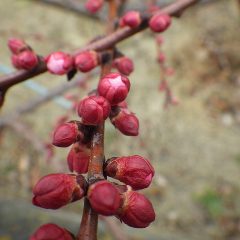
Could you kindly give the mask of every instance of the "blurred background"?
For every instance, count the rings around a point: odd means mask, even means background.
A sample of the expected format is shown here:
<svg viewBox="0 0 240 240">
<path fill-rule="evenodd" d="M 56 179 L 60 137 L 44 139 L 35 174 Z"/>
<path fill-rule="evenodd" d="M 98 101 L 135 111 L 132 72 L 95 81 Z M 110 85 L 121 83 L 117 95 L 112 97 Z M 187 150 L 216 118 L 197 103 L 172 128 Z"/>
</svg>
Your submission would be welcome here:
<svg viewBox="0 0 240 240">
<path fill-rule="evenodd" d="M 117 239 L 116 234 L 123 240 L 140 240 L 144 239 L 159 240 L 197 240 L 224 239 L 235 240 L 240 239 L 240 82 L 240 39 L 239 28 L 240 6 L 238 0 L 208 0 L 201 3 L 187 10 L 180 19 L 174 19 L 171 28 L 163 34 L 162 50 L 166 56 L 166 65 L 170 72 L 167 79 L 176 104 L 165 106 L 166 96 L 164 92 L 159 91 L 161 73 L 156 59 L 157 51 L 154 35 L 148 30 L 136 35 L 118 45 L 121 51 L 134 60 L 135 70 L 131 77 L 132 89 L 128 98 L 129 107 L 140 119 L 140 135 L 134 138 L 121 135 L 107 121 L 105 147 L 106 157 L 138 154 L 150 159 L 157 171 L 150 188 L 143 191 L 152 201 L 157 215 L 156 221 L 146 229 L 133 229 L 121 224 L 113 218 L 102 219 L 100 223 L 99 239 Z M 0 118 L 0 240 L 9 240 L 13 239 L 24 240 L 41 224 L 52 222 L 77 233 L 81 217 L 82 202 L 76 202 L 57 211 L 39 209 L 31 205 L 31 188 L 40 176 L 55 172 L 67 172 L 66 156 L 69 150 L 51 147 L 51 132 L 61 118 L 70 119 L 78 119 L 77 114 L 72 110 L 73 100 L 80 99 L 97 85 L 97 76 L 95 72 L 84 80 L 84 75 L 76 75 L 74 82 L 67 83 L 65 77 L 57 77 L 47 73 L 11 88 L 7 94 Z M 106 17 L 103 9 L 97 19 L 85 14 L 83 10 L 84 0 L 62 0 L 57 1 L 33 0 L 0 0 L 0 74 L 4 75 L 12 70 L 7 41 L 11 36 L 25 39 L 37 53 L 44 56 L 53 51 L 60 50 L 70 52 L 84 45 L 98 35 L 102 35 L 106 28 L 102 20 Z M 128 9 L 145 9 L 148 1 L 129 0 Z M 164 4 L 171 1 L 158 1 Z M 53 98 L 58 93 L 59 97 Z"/>
</svg>

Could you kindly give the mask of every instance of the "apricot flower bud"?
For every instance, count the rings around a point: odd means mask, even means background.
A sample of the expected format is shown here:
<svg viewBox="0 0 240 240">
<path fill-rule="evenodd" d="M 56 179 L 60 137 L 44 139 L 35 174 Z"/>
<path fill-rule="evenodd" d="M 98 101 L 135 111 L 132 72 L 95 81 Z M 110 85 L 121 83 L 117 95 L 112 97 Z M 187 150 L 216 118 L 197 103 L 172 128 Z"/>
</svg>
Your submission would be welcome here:
<svg viewBox="0 0 240 240">
<path fill-rule="evenodd" d="M 141 17 L 139 12 L 137 11 L 128 11 L 120 20 L 120 26 L 128 26 L 132 28 L 134 28 L 138 27 L 141 23 Z"/>
<path fill-rule="evenodd" d="M 109 115 L 110 111 L 110 107 L 109 103 L 104 97 L 98 96 L 90 96 L 81 100 L 77 108 L 78 114 L 82 119 L 83 123 L 87 125 L 97 125 L 101 123 L 105 120 L 106 120 Z"/>
<path fill-rule="evenodd" d="M 78 140 L 83 139 L 83 133 L 78 130 L 78 126 L 76 122 L 72 121 L 74 122 L 70 122 L 64 123 L 58 126 L 55 130 L 53 134 L 53 139 L 52 144 L 59 147 L 67 147 L 69 146 Z"/>
<path fill-rule="evenodd" d="M 154 221 L 155 219 L 155 213 L 153 207 L 151 203 L 144 195 L 137 192 L 131 191 L 127 191 L 127 192 L 123 194 L 124 198 L 124 202 L 121 210 L 118 215 L 121 221 L 130 226 L 136 228 L 144 228 L 150 225 L 150 223 Z"/>
<path fill-rule="evenodd" d="M 86 4 L 85 5 L 86 9 L 91 13 L 95 13 L 101 9 L 103 5 L 104 0 L 87 0 Z"/>
<path fill-rule="evenodd" d="M 118 73 L 112 73 L 108 74 L 101 79 L 98 86 L 98 94 L 104 97 L 109 101 L 111 105 L 116 105 L 126 99 L 127 96 L 130 89 L 130 82 L 128 78 Z"/>
<path fill-rule="evenodd" d="M 63 75 L 69 72 L 73 67 L 73 59 L 71 55 L 66 53 L 60 52 L 55 52 L 51 54 L 45 60 L 47 65 L 48 71 L 52 73 L 52 74 Z"/>
<path fill-rule="evenodd" d="M 160 13 L 161 14 L 157 14 L 152 17 L 149 22 L 149 25 L 152 31 L 157 32 L 162 32 L 164 31 L 170 26 L 171 22 L 171 18 L 170 16 L 166 14 Z"/>
<path fill-rule="evenodd" d="M 89 162 L 90 158 L 90 150 L 85 146 L 78 143 L 77 143 L 75 144 L 74 144 L 69 153 L 67 157 L 67 161 L 69 169 L 72 172 L 76 172 L 80 174 L 82 174 L 87 173 L 88 169 Z"/>
<path fill-rule="evenodd" d="M 85 178 L 80 175 L 77 176 L 72 174 L 64 174 L 61 173 L 57 174 L 52 174 L 45 176 L 38 181 L 33 190 L 34 196 L 32 200 L 33 204 L 40 207 L 48 209 L 57 209 L 69 203 L 80 199 L 84 196 L 85 190 L 84 191 L 85 185 Z"/>
<path fill-rule="evenodd" d="M 75 66 L 79 71 L 84 72 L 88 72 L 95 68 L 98 64 L 98 56 L 97 52 L 93 51 L 85 51 L 87 52 L 82 52 L 78 54 L 75 58 Z"/>
<path fill-rule="evenodd" d="M 90 185 L 87 195 L 90 202 L 92 208 L 98 213 L 107 216 L 115 215 L 120 206 L 120 200 L 121 202 L 120 194 L 117 188 L 111 183 L 105 180 L 103 180 Z"/>
<path fill-rule="evenodd" d="M 27 50 L 22 52 L 21 52 L 17 55 L 13 55 L 12 58 L 12 62 L 15 67 L 19 69 L 31 70 L 32 69 L 38 65 L 38 58 L 36 54 L 32 51 L 31 50 Z"/>
<path fill-rule="evenodd" d="M 46 224 L 45 224 L 38 228 L 35 232 L 30 238 L 29 240 L 67 240 L 72 240 L 74 239 L 72 234 L 70 232 L 63 228 L 58 226 L 58 225 L 50 223 Z"/>
<path fill-rule="evenodd" d="M 139 121 L 135 114 L 131 112 L 127 109 L 125 108 L 121 108 L 119 112 L 116 116 L 110 118 L 111 121 L 114 126 L 122 133 L 127 136 L 137 136 L 139 133 Z"/>
<path fill-rule="evenodd" d="M 131 186 L 133 189 L 138 190 L 145 188 L 147 188 L 151 183 L 152 179 L 154 175 L 154 170 L 152 166 L 148 160 L 142 157 L 137 155 L 132 155 L 134 156 L 121 157 L 113 158 L 109 160 L 108 161 L 105 169 L 105 173 L 109 176 L 119 180 L 120 181 L 126 184 Z"/>
<path fill-rule="evenodd" d="M 132 60 L 130 58 L 126 57 L 122 57 L 115 59 L 113 65 L 114 63 L 114 67 L 116 67 L 119 72 L 124 75 L 128 75 L 127 76 L 131 74 L 134 70 L 134 64 Z"/>
<path fill-rule="evenodd" d="M 23 40 L 15 38 L 10 38 L 8 41 L 8 46 L 12 53 L 14 54 L 18 54 L 23 51 L 25 50 L 29 50 L 29 47 Z"/>
</svg>

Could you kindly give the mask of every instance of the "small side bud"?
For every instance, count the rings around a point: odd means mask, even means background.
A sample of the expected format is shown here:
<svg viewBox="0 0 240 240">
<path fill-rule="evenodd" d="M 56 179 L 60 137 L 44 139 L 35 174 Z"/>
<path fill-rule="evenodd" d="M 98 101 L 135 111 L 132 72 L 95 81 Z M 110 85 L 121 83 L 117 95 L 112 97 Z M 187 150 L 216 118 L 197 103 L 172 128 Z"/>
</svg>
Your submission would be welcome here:
<svg viewBox="0 0 240 240">
<path fill-rule="evenodd" d="M 129 76 L 134 70 L 134 64 L 132 60 L 130 58 L 126 57 L 121 57 L 116 59 L 115 59 L 113 63 L 114 67 L 116 67 L 119 72 L 124 75 Z"/>
<path fill-rule="evenodd" d="M 98 86 L 98 91 L 99 95 L 104 97 L 109 101 L 111 105 L 116 105 L 126 99 L 127 96 L 130 89 L 130 82 L 128 78 L 118 73 L 112 73 L 108 74 L 101 79 Z"/>
<path fill-rule="evenodd" d="M 33 190 L 34 196 L 32 200 L 33 204 L 40 207 L 48 209 L 57 209 L 69 203 L 80 199 L 84 196 L 85 192 L 84 186 L 85 184 L 85 178 L 80 175 L 77 176 L 72 174 L 64 174 L 58 173 L 60 174 L 52 174 L 45 176 L 38 181 Z"/>
<path fill-rule="evenodd" d="M 171 17 L 169 15 L 161 13 L 162 14 L 157 14 L 152 17 L 149 22 L 149 25 L 152 31 L 157 32 L 162 32 L 164 31 L 170 26 L 171 22 Z"/>
<path fill-rule="evenodd" d="M 108 160 L 105 169 L 105 173 L 109 176 L 114 178 L 126 184 L 131 186 L 133 189 L 138 190 L 146 188 L 151 184 L 153 176 L 154 176 L 154 170 L 150 162 L 146 159 L 138 155 L 132 155 L 134 156 L 123 157 L 119 157 Z"/>
<path fill-rule="evenodd" d="M 58 126 L 55 130 L 53 134 L 53 137 L 52 144 L 58 147 L 67 147 L 79 140 L 83 139 L 83 133 L 78 130 L 78 126 L 76 122 L 73 121 L 73 122 L 64 123 Z"/>
<path fill-rule="evenodd" d="M 151 203 L 144 195 L 137 192 L 132 191 L 128 191 L 122 195 L 124 200 L 123 205 L 118 215 L 121 221 L 130 226 L 136 228 L 145 228 L 149 226 L 155 219 L 155 213 L 153 207 Z"/>
<path fill-rule="evenodd" d="M 87 195 L 87 196 L 90 202 L 92 208 L 98 213 L 102 215 L 107 216 L 115 215 L 120 206 L 120 200 L 121 202 L 120 194 L 117 188 L 111 183 L 105 180 L 103 180 L 90 185 Z"/>
<path fill-rule="evenodd" d="M 84 72 L 88 72 L 95 68 L 99 63 L 98 62 L 98 56 L 97 52 L 93 51 L 88 51 L 80 53 L 75 57 L 75 67 L 80 71 L 86 73 Z"/>
<path fill-rule="evenodd" d="M 160 64 L 161 62 L 161 64 L 165 62 L 166 58 L 164 53 L 160 52 L 158 55 L 157 59 Z"/>
<path fill-rule="evenodd" d="M 97 125 L 101 123 L 105 120 L 106 120 L 110 113 L 110 107 L 109 103 L 104 97 L 100 96 L 89 96 L 80 101 L 80 102 L 77 108 L 78 115 L 82 118 L 83 123 L 87 125 Z"/>
<path fill-rule="evenodd" d="M 73 69 L 73 59 L 71 55 L 66 53 L 60 52 L 54 52 L 47 57 L 45 61 L 49 72 L 53 74 L 62 75 L 66 74 L 67 73 L 71 70 Z"/>
<path fill-rule="evenodd" d="M 47 240 L 45 239 L 54 240 L 74 240 L 73 234 L 72 234 L 67 230 L 55 224 L 49 223 L 43 225 L 36 230 L 32 236 L 30 236 L 29 240 Z"/>
<path fill-rule="evenodd" d="M 134 28 L 138 27 L 141 23 L 142 22 L 140 14 L 138 11 L 130 11 L 126 13 L 120 20 L 120 25 L 121 27 L 126 26 L 130 26 L 128 27 Z"/>
<path fill-rule="evenodd" d="M 86 5 L 85 3 L 85 8 L 91 13 L 95 13 L 99 11 L 102 7 L 104 2 L 104 0 L 87 0 Z"/>
<path fill-rule="evenodd" d="M 75 172 L 81 174 L 87 173 L 88 169 L 89 162 L 90 158 L 90 150 L 84 145 L 80 145 L 79 143 L 75 143 L 69 152 L 68 156 L 67 157 L 67 161 L 69 169 L 71 172 Z"/>
<path fill-rule="evenodd" d="M 28 50 L 29 50 L 29 47 L 23 40 L 15 38 L 10 38 L 8 41 L 8 46 L 12 53 L 14 54 L 18 54 L 23 51 Z"/>
<path fill-rule="evenodd" d="M 137 136 L 139 133 L 139 121 L 135 114 L 131 112 L 127 109 L 121 108 L 119 112 L 116 116 L 110 118 L 112 124 L 122 133 L 127 136 Z"/>
</svg>

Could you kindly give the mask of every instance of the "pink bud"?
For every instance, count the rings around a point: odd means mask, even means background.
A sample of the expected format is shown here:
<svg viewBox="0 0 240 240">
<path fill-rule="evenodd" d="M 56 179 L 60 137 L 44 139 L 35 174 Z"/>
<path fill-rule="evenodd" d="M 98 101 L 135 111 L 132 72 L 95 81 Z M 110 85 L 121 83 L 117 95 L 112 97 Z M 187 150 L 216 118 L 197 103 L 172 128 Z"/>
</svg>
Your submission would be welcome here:
<svg viewBox="0 0 240 240">
<path fill-rule="evenodd" d="M 52 74 L 63 75 L 69 72 L 73 67 L 73 59 L 71 55 L 66 53 L 60 52 L 55 52 L 51 54 L 46 58 L 46 62 L 48 70 L 48 71 L 52 73 Z"/>
<path fill-rule="evenodd" d="M 58 226 L 58 225 L 50 223 L 43 225 L 37 229 L 33 235 L 31 236 L 29 240 L 72 240 L 74 239 L 73 236 L 70 232 L 63 228 Z"/>
<path fill-rule="evenodd" d="M 8 46 L 12 53 L 14 54 L 18 54 L 22 51 L 27 50 L 29 50 L 29 47 L 23 40 L 14 38 L 10 38 L 8 41 Z"/>
<path fill-rule="evenodd" d="M 106 120 L 109 115 L 110 111 L 110 107 L 109 103 L 104 97 L 98 96 L 89 96 L 80 101 L 80 102 L 77 109 L 78 113 L 78 114 L 82 119 L 83 123 L 87 125 L 97 125 L 101 123 L 105 120 Z"/>
<path fill-rule="evenodd" d="M 134 64 L 132 60 L 130 58 L 126 57 L 122 57 L 115 59 L 113 65 L 114 63 L 114 65 L 121 74 L 129 76 L 127 75 L 130 75 L 134 70 Z"/>
<path fill-rule="evenodd" d="M 95 13 L 101 9 L 103 5 L 104 1 L 105 0 L 87 0 L 86 4 L 85 5 L 86 9 L 91 13 Z"/>
<path fill-rule="evenodd" d="M 163 39 L 162 35 L 157 35 L 156 37 L 156 41 L 158 45 L 162 45 L 164 43 L 164 39 Z"/>
<path fill-rule="evenodd" d="M 164 63 L 166 59 L 165 54 L 161 52 L 158 54 L 158 58 L 157 59 L 159 63 Z"/>
<path fill-rule="evenodd" d="M 29 50 L 28 50 L 21 52 L 17 55 L 13 55 L 12 58 L 12 62 L 15 67 L 19 69 L 31 70 L 32 69 L 38 65 L 38 58 L 34 52 Z"/>
<path fill-rule="evenodd" d="M 80 174 L 82 174 L 87 173 L 88 169 L 89 162 L 90 158 L 90 150 L 85 146 L 78 143 L 77 143 L 75 144 L 74 144 L 69 153 L 67 159 L 68 166 L 70 171 L 72 172 L 76 172 Z"/>
<path fill-rule="evenodd" d="M 149 22 L 149 25 L 152 31 L 157 32 L 162 32 L 164 31 L 170 26 L 171 22 L 171 17 L 169 15 L 161 13 L 162 14 L 157 14 L 152 17 Z"/>
<path fill-rule="evenodd" d="M 152 179 L 154 175 L 154 170 L 152 166 L 148 160 L 142 157 L 137 155 L 132 155 L 134 156 L 122 157 L 114 158 L 109 160 L 105 169 L 105 171 L 107 175 L 116 179 L 126 184 L 131 186 L 133 189 L 138 190 L 145 188 L 147 188 L 151 183 Z"/>
<path fill-rule="evenodd" d="M 150 225 L 150 223 L 154 221 L 155 219 L 155 213 L 152 205 L 150 201 L 143 195 L 137 192 L 131 191 L 127 191 L 124 195 L 124 201 L 123 206 L 119 214 L 119 218 L 126 224 L 132 227 L 137 228 L 144 228 Z"/>
<path fill-rule="evenodd" d="M 83 133 L 78 130 L 78 126 L 76 122 L 67 122 L 69 123 L 64 123 L 58 126 L 55 130 L 53 134 L 53 139 L 52 144 L 59 147 L 67 147 L 69 146 L 78 140 L 83 139 Z"/>
<path fill-rule="evenodd" d="M 90 202 L 92 208 L 98 213 L 107 216 L 115 215 L 120 206 L 120 200 L 121 200 L 119 192 L 117 188 L 111 183 L 105 180 L 103 180 L 90 185 L 87 195 Z"/>
<path fill-rule="evenodd" d="M 127 96 L 130 89 L 130 82 L 128 78 L 118 73 L 112 73 L 108 74 L 101 79 L 98 86 L 98 94 L 104 97 L 109 101 L 111 105 L 116 105 L 126 99 Z"/>
<path fill-rule="evenodd" d="M 88 72 L 95 68 L 98 64 L 98 56 L 97 52 L 93 51 L 88 51 L 80 53 L 75 57 L 75 65 L 78 70 L 82 72 Z"/>
<path fill-rule="evenodd" d="M 40 207 L 48 209 L 57 209 L 71 202 L 81 199 L 84 195 L 84 186 L 85 182 L 84 178 L 80 175 L 77 176 L 72 174 L 64 174 L 58 173 L 60 174 L 51 174 L 41 178 L 34 188 L 33 191 L 34 196 L 32 200 L 33 204 Z"/>
<path fill-rule="evenodd" d="M 114 126 L 122 133 L 127 136 L 137 136 L 139 133 L 139 121 L 135 114 L 131 112 L 127 109 L 121 109 L 117 116 L 111 118 L 111 121 Z"/>
<path fill-rule="evenodd" d="M 140 13 L 137 11 L 131 11 L 127 12 L 121 19 L 120 22 L 121 26 L 128 26 L 132 28 L 134 28 L 138 27 L 141 23 L 142 20 L 141 19 Z"/>
</svg>

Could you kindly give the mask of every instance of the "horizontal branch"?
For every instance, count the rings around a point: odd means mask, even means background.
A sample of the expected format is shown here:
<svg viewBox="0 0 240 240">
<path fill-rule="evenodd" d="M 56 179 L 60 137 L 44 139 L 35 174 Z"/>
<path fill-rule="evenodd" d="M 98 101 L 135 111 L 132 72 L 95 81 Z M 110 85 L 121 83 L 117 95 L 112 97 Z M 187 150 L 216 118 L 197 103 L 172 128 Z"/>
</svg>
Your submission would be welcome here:
<svg viewBox="0 0 240 240">
<path fill-rule="evenodd" d="M 79 49 L 72 54 L 75 55 L 82 51 L 89 50 L 93 50 L 100 51 L 105 50 L 112 47 L 118 43 L 124 40 L 137 33 L 142 31 L 148 27 L 148 21 L 151 16 L 150 14 L 146 16 L 142 24 L 137 28 L 132 29 L 128 27 L 121 28 L 106 36 L 101 39 L 87 45 Z M 21 82 L 38 75 L 47 71 L 47 66 L 42 59 L 40 63 L 35 69 L 29 71 L 25 70 L 16 71 L 16 72 L 0 77 L 0 91 L 5 91 L 11 86 Z M 197 3 L 200 0 L 179 0 L 163 8 L 161 11 L 173 16 L 178 16 L 187 8 L 193 4 Z"/>
</svg>

